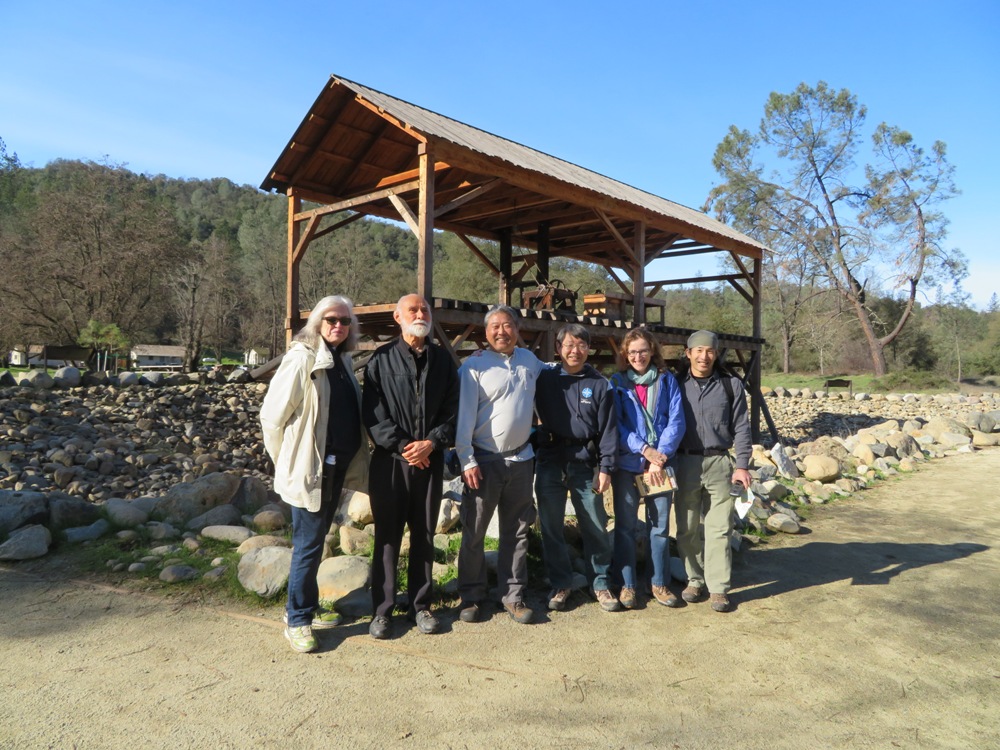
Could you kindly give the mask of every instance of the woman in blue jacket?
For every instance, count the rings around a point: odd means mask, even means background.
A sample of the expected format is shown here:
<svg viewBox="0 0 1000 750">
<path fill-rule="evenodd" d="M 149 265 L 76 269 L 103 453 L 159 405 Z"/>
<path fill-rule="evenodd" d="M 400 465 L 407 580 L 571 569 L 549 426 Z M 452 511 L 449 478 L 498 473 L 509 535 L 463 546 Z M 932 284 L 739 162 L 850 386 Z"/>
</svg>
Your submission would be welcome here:
<svg viewBox="0 0 1000 750">
<path fill-rule="evenodd" d="M 631 330 L 623 339 L 620 352 L 624 367 L 611 378 L 618 421 L 619 441 L 617 469 L 612 476 L 615 516 L 613 570 L 621 585 L 620 602 L 626 608 L 636 607 L 636 532 L 640 497 L 634 478 L 647 473 L 652 484 L 663 484 L 668 463 L 674 456 L 686 428 L 680 392 L 674 376 L 666 370 L 657 344 L 649 332 L 641 328 Z M 649 532 L 649 552 L 652 564 L 652 593 L 658 603 L 671 607 L 680 606 L 680 599 L 666 587 L 670 577 L 668 528 L 670 507 L 673 491 L 644 498 Z"/>
</svg>

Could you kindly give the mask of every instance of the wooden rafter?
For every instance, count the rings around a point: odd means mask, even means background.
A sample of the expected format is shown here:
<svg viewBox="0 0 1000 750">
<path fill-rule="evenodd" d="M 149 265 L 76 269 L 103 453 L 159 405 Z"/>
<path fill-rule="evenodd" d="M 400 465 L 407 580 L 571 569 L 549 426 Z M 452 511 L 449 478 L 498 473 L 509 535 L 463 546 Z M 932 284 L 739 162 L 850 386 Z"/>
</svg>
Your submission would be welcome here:
<svg viewBox="0 0 1000 750">
<path fill-rule="evenodd" d="M 639 264 L 633 249 L 620 233 L 603 210 L 596 208 L 593 210 L 618 244 L 619 248 L 631 259 L 634 264 Z"/>
<path fill-rule="evenodd" d="M 486 255 L 464 234 L 456 234 L 473 253 L 491 272 L 496 277 L 500 277 L 500 271 Z"/>
</svg>

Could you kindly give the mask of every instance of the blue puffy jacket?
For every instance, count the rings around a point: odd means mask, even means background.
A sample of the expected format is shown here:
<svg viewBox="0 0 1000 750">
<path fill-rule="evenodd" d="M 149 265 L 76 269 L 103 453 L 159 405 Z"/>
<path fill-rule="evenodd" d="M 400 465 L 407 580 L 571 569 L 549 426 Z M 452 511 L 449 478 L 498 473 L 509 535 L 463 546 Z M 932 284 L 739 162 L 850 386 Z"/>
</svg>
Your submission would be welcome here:
<svg viewBox="0 0 1000 750">
<path fill-rule="evenodd" d="M 615 373 L 611 379 L 618 422 L 619 446 L 617 469 L 639 474 L 648 468 L 648 462 L 640 455 L 645 445 L 652 445 L 659 451 L 672 459 L 685 432 L 685 420 L 680 390 L 676 380 L 670 372 L 664 372 L 660 377 L 660 391 L 653 420 L 654 436 L 648 436 L 643 410 L 633 385 L 625 373 Z"/>
</svg>

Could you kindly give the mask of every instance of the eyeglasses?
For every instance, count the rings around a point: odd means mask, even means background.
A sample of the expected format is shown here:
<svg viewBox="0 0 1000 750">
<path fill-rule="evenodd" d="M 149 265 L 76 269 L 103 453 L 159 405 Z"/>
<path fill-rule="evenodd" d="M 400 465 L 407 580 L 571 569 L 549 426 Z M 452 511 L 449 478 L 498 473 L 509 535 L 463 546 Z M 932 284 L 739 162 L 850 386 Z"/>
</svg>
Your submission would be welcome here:
<svg viewBox="0 0 1000 750">
<path fill-rule="evenodd" d="M 332 327 L 339 323 L 345 327 L 349 327 L 352 323 L 352 318 L 348 316 L 342 317 L 332 316 L 334 317 L 324 317 L 322 320 Z"/>
<path fill-rule="evenodd" d="M 567 351 L 572 351 L 585 352 L 589 351 L 589 345 L 584 343 L 574 344 L 568 344 L 564 343 L 560 345 L 561 349 Z"/>
<path fill-rule="evenodd" d="M 631 350 L 627 352 L 627 357 L 630 358 L 641 356 L 647 356 L 651 353 L 649 349 L 643 349 L 641 350 Z"/>
</svg>

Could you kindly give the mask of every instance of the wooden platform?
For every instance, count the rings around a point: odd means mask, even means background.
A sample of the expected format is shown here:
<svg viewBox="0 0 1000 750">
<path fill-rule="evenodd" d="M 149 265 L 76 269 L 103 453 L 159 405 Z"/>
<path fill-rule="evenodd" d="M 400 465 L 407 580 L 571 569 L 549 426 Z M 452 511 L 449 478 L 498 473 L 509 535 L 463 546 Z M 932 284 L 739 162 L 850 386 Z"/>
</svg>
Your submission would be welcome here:
<svg viewBox="0 0 1000 750">
<path fill-rule="evenodd" d="M 570 311 L 516 308 L 520 316 L 518 323 L 523 346 L 530 349 L 545 361 L 555 360 L 555 334 L 566 323 L 579 323 L 590 332 L 593 351 L 591 361 L 598 366 L 616 364 L 615 350 L 626 333 L 637 325 L 633 322 L 594 315 L 580 315 Z M 487 346 L 483 318 L 491 306 L 483 303 L 434 297 L 430 301 L 433 309 L 434 339 L 449 349 L 457 362 L 473 351 Z M 370 337 L 359 348 L 370 349 L 398 335 L 399 330 L 393 318 L 394 303 L 374 305 L 360 305 L 355 308 L 363 336 Z M 762 339 L 733 334 L 719 333 L 721 350 L 733 352 L 737 359 L 735 366 L 742 369 L 751 355 L 759 353 L 764 343 Z M 645 326 L 661 345 L 683 347 L 693 330 L 654 323 Z"/>
</svg>

